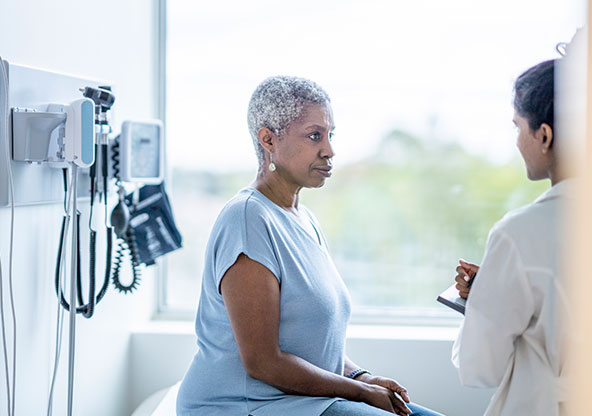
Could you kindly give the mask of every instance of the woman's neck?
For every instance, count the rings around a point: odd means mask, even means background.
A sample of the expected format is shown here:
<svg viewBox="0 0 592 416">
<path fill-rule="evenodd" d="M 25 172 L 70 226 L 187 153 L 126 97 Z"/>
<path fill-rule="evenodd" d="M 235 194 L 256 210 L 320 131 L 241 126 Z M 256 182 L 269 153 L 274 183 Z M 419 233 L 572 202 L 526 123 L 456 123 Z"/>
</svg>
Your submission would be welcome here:
<svg viewBox="0 0 592 416">
<path fill-rule="evenodd" d="M 259 172 L 259 173 L 252 185 L 278 206 L 289 211 L 293 211 L 298 209 L 299 197 L 299 193 L 302 187 L 291 184 L 286 181 L 276 172 L 263 172 Z"/>
</svg>

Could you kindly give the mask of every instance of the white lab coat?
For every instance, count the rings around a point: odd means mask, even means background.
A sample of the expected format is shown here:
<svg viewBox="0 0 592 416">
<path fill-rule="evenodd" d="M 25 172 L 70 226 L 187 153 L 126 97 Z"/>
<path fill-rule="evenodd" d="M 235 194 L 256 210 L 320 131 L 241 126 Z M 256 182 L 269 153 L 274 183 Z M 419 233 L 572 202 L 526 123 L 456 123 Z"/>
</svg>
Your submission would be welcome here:
<svg viewBox="0 0 592 416">
<path fill-rule="evenodd" d="M 498 387 L 486 411 L 487 416 L 506 415 L 510 416 L 537 415 L 553 416 L 561 415 L 567 389 L 564 372 L 565 362 L 564 345 L 568 332 L 566 319 L 568 303 L 563 285 L 559 278 L 560 259 L 566 242 L 562 234 L 561 213 L 566 194 L 572 193 L 573 179 L 558 183 L 529 205 L 509 213 L 493 227 L 489 235 L 485 253 L 480 269 L 469 294 L 464 321 L 453 349 L 452 359 L 464 385 L 474 387 Z"/>
</svg>

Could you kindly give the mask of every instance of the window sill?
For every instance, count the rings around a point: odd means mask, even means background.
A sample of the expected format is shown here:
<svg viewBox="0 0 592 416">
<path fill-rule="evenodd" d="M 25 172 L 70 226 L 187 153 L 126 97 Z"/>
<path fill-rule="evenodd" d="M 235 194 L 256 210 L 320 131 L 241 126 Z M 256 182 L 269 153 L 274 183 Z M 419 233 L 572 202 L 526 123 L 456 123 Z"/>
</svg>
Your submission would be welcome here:
<svg viewBox="0 0 592 416">
<path fill-rule="evenodd" d="M 455 341 L 458 331 L 458 325 L 454 326 L 431 326 L 419 325 L 415 326 L 405 325 L 383 325 L 349 324 L 347 331 L 347 339 L 404 340 L 439 341 Z M 194 336 L 194 322 L 183 320 L 169 320 L 157 319 L 136 328 L 132 331 L 135 334 L 164 335 L 181 335 Z"/>
<path fill-rule="evenodd" d="M 405 308 L 385 307 L 381 308 L 363 307 L 354 307 L 350 322 L 350 326 L 372 327 L 378 327 L 389 328 L 396 327 L 400 328 L 417 327 L 444 328 L 459 328 L 463 316 L 442 306 L 435 308 Z M 169 307 L 156 313 L 153 318 L 153 322 L 185 322 L 193 324 L 195 317 L 195 310 L 179 309 Z"/>
<path fill-rule="evenodd" d="M 354 339 L 412 340 L 431 341 L 455 341 L 459 330 L 458 326 L 411 326 L 407 325 L 403 326 L 393 325 L 370 325 L 350 324 L 347 331 L 347 339 Z"/>
</svg>

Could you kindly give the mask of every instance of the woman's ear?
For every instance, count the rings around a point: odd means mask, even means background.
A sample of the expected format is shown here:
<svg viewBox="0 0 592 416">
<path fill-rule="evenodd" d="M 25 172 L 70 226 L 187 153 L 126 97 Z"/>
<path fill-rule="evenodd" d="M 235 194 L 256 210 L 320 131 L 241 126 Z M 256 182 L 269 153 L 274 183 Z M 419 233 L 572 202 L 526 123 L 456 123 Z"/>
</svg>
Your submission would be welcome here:
<svg viewBox="0 0 592 416">
<path fill-rule="evenodd" d="M 263 149 L 272 154 L 275 141 L 275 134 L 268 128 L 264 127 L 259 130 L 258 135 L 258 140 Z"/>
<path fill-rule="evenodd" d="M 547 123 L 543 123 L 535 133 L 536 138 L 541 142 L 542 148 L 543 153 L 547 153 L 551 147 L 554 139 L 553 134 L 553 129 Z"/>
</svg>

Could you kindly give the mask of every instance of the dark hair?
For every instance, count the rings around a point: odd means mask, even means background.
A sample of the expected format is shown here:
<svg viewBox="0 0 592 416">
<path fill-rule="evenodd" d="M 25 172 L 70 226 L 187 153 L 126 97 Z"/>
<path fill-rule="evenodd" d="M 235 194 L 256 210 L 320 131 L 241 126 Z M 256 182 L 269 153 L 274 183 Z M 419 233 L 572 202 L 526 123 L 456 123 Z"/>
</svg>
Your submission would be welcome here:
<svg viewBox="0 0 592 416">
<path fill-rule="evenodd" d="M 554 114 L 554 69 L 556 60 L 554 59 L 537 64 L 520 75 L 514 85 L 514 107 L 517 113 L 528 120 L 529 127 L 533 130 L 537 130 L 544 123 L 548 124 L 553 130 Z"/>
</svg>

